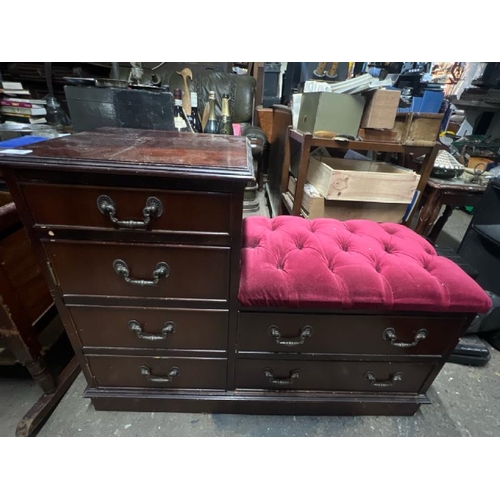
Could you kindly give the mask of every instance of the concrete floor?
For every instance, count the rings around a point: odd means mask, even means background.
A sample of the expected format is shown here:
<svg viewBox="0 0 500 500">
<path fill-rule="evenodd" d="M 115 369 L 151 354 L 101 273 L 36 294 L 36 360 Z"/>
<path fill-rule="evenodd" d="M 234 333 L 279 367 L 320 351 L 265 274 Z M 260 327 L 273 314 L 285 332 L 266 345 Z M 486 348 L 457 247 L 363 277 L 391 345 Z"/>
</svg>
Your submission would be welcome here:
<svg viewBox="0 0 500 500">
<path fill-rule="evenodd" d="M 227 415 L 160 413 L 96 412 L 88 400 L 81 397 L 85 387 L 85 379 L 80 375 L 41 430 L 38 436 L 500 436 L 500 352 L 491 348 L 491 361 L 484 367 L 471 367 L 447 363 L 428 392 L 432 405 L 423 405 L 414 417 L 314 417 Z M 13 436 L 18 422 L 42 392 L 30 379 L 0 379 L 0 436 Z M 464 234 L 471 216 L 459 211 L 455 211 L 438 240 L 439 245 L 456 247 Z"/>
</svg>

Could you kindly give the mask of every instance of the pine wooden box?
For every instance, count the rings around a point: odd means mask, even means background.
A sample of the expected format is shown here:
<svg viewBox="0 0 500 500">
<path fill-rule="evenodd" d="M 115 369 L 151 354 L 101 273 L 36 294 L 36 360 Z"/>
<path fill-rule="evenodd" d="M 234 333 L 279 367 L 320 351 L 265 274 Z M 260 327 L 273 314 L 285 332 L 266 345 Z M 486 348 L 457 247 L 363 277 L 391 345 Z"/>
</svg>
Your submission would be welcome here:
<svg viewBox="0 0 500 500">
<path fill-rule="evenodd" d="M 426 147 L 434 145 L 438 138 L 441 125 L 444 115 L 439 113 L 398 113 L 396 117 L 394 128 L 392 129 L 396 134 L 396 140 L 398 143 L 410 146 L 419 146 Z"/>
<path fill-rule="evenodd" d="M 333 200 L 409 204 L 417 187 L 420 177 L 414 171 L 387 163 L 324 157 L 318 158 L 310 157 L 307 179 L 319 192 L 326 200 Z"/>
<path fill-rule="evenodd" d="M 379 203 L 369 202 L 347 201 L 325 200 L 310 183 L 306 183 L 304 190 L 301 210 L 301 214 L 305 219 L 328 218 L 334 218 L 338 220 L 365 219 L 373 220 L 377 222 L 400 222 L 407 209 L 407 204 L 391 203 Z M 285 196 L 285 202 L 292 207 L 296 188 L 296 179 L 291 176 L 289 178 L 288 191 Z"/>
</svg>

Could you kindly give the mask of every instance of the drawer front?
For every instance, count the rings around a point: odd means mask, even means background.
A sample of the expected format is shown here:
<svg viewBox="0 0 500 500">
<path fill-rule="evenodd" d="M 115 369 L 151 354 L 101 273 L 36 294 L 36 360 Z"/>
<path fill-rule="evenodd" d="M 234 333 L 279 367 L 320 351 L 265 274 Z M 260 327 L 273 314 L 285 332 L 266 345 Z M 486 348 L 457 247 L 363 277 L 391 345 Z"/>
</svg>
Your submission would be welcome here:
<svg viewBox="0 0 500 500">
<path fill-rule="evenodd" d="M 63 185 L 23 184 L 22 190 L 37 224 L 52 226 L 76 226 L 88 228 L 123 229 L 123 223 L 129 221 L 144 222 L 144 211 L 150 197 L 156 198 L 161 203 L 161 214 L 154 211 L 146 225 L 141 224 L 133 230 L 206 232 L 229 233 L 230 195 L 221 193 L 206 193 L 187 191 L 172 191 L 126 188 L 92 187 L 83 186 Z M 114 206 L 114 222 L 107 211 L 98 209 L 98 198 L 105 195 L 109 207 Z"/>
<path fill-rule="evenodd" d="M 418 393 L 435 366 L 430 363 L 398 363 L 376 362 L 299 361 L 239 359 L 237 363 L 236 376 L 236 387 L 241 389 L 339 391 L 370 392 L 395 392 Z"/>
<path fill-rule="evenodd" d="M 45 250 L 52 264 L 55 275 L 63 294 L 113 296 L 209 299 L 220 299 L 227 300 L 229 277 L 229 249 L 218 247 L 175 246 L 134 244 L 73 242 L 44 242 Z"/>
<path fill-rule="evenodd" d="M 221 310 L 171 309 L 151 308 L 117 307 L 72 306 L 68 308 L 82 343 L 83 347 L 154 348 L 212 350 L 226 350 L 227 344 L 228 312 Z"/>
<path fill-rule="evenodd" d="M 127 387 L 177 389 L 226 389 L 226 359 L 194 358 L 157 357 L 129 356 L 88 356 L 87 361 L 99 387 Z"/>
<path fill-rule="evenodd" d="M 400 316 L 370 316 L 313 314 L 286 314 L 241 312 L 239 316 L 238 339 L 238 350 L 243 351 L 359 354 L 418 355 L 441 355 L 456 338 L 463 321 L 461 318 L 435 318 Z"/>
</svg>

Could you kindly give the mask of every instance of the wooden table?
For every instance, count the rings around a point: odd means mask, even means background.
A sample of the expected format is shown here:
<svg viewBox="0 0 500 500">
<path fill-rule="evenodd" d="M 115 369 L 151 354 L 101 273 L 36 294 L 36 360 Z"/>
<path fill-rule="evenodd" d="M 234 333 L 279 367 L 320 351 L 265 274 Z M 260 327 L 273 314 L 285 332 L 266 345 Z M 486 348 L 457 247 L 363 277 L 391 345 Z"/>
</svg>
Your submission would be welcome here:
<svg viewBox="0 0 500 500">
<path fill-rule="evenodd" d="M 415 231 L 435 242 L 440 232 L 446 223 L 452 212 L 456 207 L 465 206 L 476 206 L 480 201 L 486 188 L 487 184 L 482 184 L 467 182 L 466 178 L 444 179 L 430 178 L 425 189 L 423 199 L 423 205 L 420 211 L 417 224 Z M 446 207 L 441 217 L 435 222 L 444 204 Z"/>
<path fill-rule="evenodd" d="M 299 216 L 303 198 L 304 187 L 307 177 L 311 148 L 321 147 L 344 151 L 350 150 L 365 151 L 375 151 L 408 155 L 412 154 L 416 157 L 426 155 L 419 169 L 420 179 L 417 189 L 421 193 L 415 205 L 417 207 L 433 167 L 436 156 L 440 147 L 437 143 L 433 146 L 409 146 L 395 143 L 385 142 L 351 141 L 338 142 L 333 139 L 318 138 L 309 133 L 304 133 L 289 127 L 282 170 L 281 191 L 282 197 L 287 192 L 291 161 L 291 151 L 293 142 L 300 146 L 300 155 L 296 189 L 291 215 Z M 286 205 L 282 202 L 282 208 L 288 212 Z M 411 215 L 407 220 L 411 220 Z"/>
</svg>

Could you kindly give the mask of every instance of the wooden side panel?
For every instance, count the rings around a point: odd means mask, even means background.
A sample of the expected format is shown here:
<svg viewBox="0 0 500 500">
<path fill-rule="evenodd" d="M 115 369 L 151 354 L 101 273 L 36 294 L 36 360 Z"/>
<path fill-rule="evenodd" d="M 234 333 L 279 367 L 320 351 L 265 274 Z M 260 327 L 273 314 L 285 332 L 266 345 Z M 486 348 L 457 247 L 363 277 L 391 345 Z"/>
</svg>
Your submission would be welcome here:
<svg viewBox="0 0 500 500">
<path fill-rule="evenodd" d="M 39 265 L 25 230 L 22 228 L 0 241 L 0 254 L 5 275 L 10 282 L 32 325 L 52 304 L 52 298 L 44 279 Z"/>
</svg>

